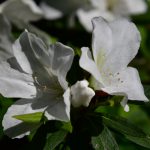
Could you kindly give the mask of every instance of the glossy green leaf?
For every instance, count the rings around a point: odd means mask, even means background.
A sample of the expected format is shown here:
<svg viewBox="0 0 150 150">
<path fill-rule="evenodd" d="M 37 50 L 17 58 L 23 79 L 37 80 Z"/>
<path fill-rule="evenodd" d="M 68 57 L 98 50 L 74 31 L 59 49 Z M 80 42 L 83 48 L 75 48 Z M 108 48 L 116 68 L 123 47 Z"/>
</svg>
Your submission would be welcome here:
<svg viewBox="0 0 150 150">
<path fill-rule="evenodd" d="M 119 150 L 119 148 L 117 144 L 115 139 L 112 134 L 107 127 L 104 127 L 103 131 L 101 132 L 99 136 L 95 137 L 92 137 L 92 144 L 94 149 L 97 150 Z"/>
<path fill-rule="evenodd" d="M 145 58 L 149 59 L 150 57 L 149 47 L 147 47 L 147 44 L 146 44 L 148 36 L 148 33 L 146 28 L 142 26 L 139 26 L 138 28 L 141 34 L 142 39 L 141 44 L 141 51 Z"/>
<path fill-rule="evenodd" d="M 150 85 L 145 85 L 144 88 L 145 93 L 149 100 L 150 100 Z"/>
<path fill-rule="evenodd" d="M 13 104 L 13 100 L 9 98 L 5 98 L 1 96 L 0 97 L 0 140 L 2 138 L 4 133 L 3 132 L 2 122 L 4 114 L 5 114 L 9 106 L 11 106 Z"/>
<path fill-rule="evenodd" d="M 39 123 L 41 120 L 43 116 L 43 113 L 41 112 L 37 112 L 35 113 L 27 114 L 12 116 L 15 118 L 24 122 L 31 123 Z"/>
<path fill-rule="evenodd" d="M 59 130 L 59 131 L 52 133 L 48 134 L 47 138 L 46 143 L 43 150 L 53 150 L 63 141 L 66 136 L 68 132 L 69 131 L 63 130 Z"/>
<path fill-rule="evenodd" d="M 145 133 L 144 133 L 142 129 L 139 128 L 135 125 L 130 122 L 126 119 L 122 117 L 118 117 L 118 116 L 116 117 L 108 115 L 102 117 L 103 119 L 104 124 L 114 130 L 121 133 L 122 134 L 124 134 L 127 139 L 141 146 L 148 148 L 150 148 L 150 136 L 149 136 Z"/>
<path fill-rule="evenodd" d="M 126 136 L 127 139 L 137 144 L 147 148 L 150 148 L 150 137 L 148 136 L 147 136 L 144 138 L 135 137 L 131 136 Z"/>
<path fill-rule="evenodd" d="M 147 135 L 142 131 L 144 130 L 142 130 L 132 123 L 130 122 L 126 119 L 122 117 L 116 116 L 106 115 L 102 117 L 104 124 L 109 127 L 123 134 L 132 136 L 137 137 L 144 137 Z"/>
<path fill-rule="evenodd" d="M 71 122 L 63 122 L 62 129 L 63 129 L 71 133 L 73 129 Z"/>
</svg>

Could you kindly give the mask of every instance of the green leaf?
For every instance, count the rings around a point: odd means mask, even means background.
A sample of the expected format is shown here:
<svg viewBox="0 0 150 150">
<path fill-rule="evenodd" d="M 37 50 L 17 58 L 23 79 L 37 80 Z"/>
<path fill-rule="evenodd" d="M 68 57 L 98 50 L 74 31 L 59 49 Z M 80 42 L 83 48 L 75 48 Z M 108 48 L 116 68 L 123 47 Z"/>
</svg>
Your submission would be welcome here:
<svg viewBox="0 0 150 150">
<path fill-rule="evenodd" d="M 63 130 L 59 130 L 59 131 L 52 133 L 48 134 L 47 138 L 46 143 L 43 150 L 53 150 L 63 141 L 66 136 L 68 132 L 69 131 Z"/>
<path fill-rule="evenodd" d="M 150 57 L 149 47 L 148 47 L 146 43 L 147 43 L 148 35 L 149 34 L 147 29 L 146 28 L 142 26 L 138 26 L 138 28 L 140 32 L 142 38 L 141 45 L 141 51 L 145 58 L 149 59 Z"/>
<path fill-rule="evenodd" d="M 143 130 L 139 128 L 135 125 L 130 122 L 126 119 L 122 117 L 116 117 L 108 115 L 102 117 L 103 119 L 104 124 L 109 127 L 115 130 L 116 131 L 121 132 L 119 133 L 124 134 L 127 139 L 141 146 L 148 148 L 150 148 L 150 138 L 147 134 L 143 132 Z"/>
<path fill-rule="evenodd" d="M 150 85 L 145 85 L 144 88 L 145 94 L 150 101 Z"/>
<path fill-rule="evenodd" d="M 132 136 L 137 137 L 145 137 L 146 135 L 143 131 L 143 130 L 137 127 L 137 126 L 130 122 L 126 119 L 122 117 L 117 116 L 105 115 L 106 116 L 102 116 L 103 121 L 105 125 L 123 134 Z"/>
<path fill-rule="evenodd" d="M 144 138 L 135 137 L 131 136 L 126 136 L 127 139 L 137 144 L 147 148 L 150 148 L 150 137 L 148 136 Z"/>
<path fill-rule="evenodd" d="M 41 112 L 37 112 L 35 113 L 27 114 L 12 116 L 15 118 L 24 122 L 29 123 L 39 123 L 41 120 L 43 116 L 43 113 Z"/>
<path fill-rule="evenodd" d="M 8 107 L 12 105 L 13 104 L 13 100 L 9 98 L 5 98 L 1 96 L 0 97 L 0 139 L 3 137 L 4 133 L 3 134 L 4 130 L 3 132 L 2 122 L 4 114 L 7 112 Z"/>
<path fill-rule="evenodd" d="M 71 122 L 63 122 L 62 129 L 66 130 L 71 133 L 72 133 L 73 128 Z"/>
<path fill-rule="evenodd" d="M 92 137 L 92 144 L 94 149 L 97 150 L 119 150 L 119 148 L 117 144 L 115 139 L 107 127 L 104 127 L 103 131 L 101 132 L 99 136 L 96 137 Z"/>
</svg>

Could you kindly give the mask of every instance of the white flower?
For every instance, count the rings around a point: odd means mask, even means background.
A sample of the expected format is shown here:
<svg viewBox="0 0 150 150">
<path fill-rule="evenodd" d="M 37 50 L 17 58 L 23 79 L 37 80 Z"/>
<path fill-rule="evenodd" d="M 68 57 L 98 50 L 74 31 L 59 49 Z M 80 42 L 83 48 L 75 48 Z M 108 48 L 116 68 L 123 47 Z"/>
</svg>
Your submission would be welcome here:
<svg viewBox="0 0 150 150">
<path fill-rule="evenodd" d="M 57 120 L 68 121 L 70 118 L 70 89 L 68 88 L 68 84 L 66 80 L 66 75 L 71 66 L 73 60 L 74 54 L 72 49 L 60 43 L 57 43 L 47 48 L 45 44 L 38 38 L 34 35 L 25 31 L 20 37 L 14 44 L 13 48 L 15 59 L 9 61 L 10 65 L 6 63 L 0 64 L 0 92 L 3 96 L 8 97 L 17 97 L 22 98 L 12 105 L 8 110 L 4 116 L 3 123 L 2 123 L 6 134 L 14 139 L 15 137 L 19 138 L 30 133 L 30 132 L 34 126 L 29 124 L 28 125 L 21 121 L 14 118 L 12 116 L 39 112 L 43 112 L 48 120 Z"/>
<path fill-rule="evenodd" d="M 133 15 L 140 14 L 146 12 L 147 8 L 146 2 L 143 0 L 90 0 L 91 4 L 91 6 L 93 6 L 94 7 L 89 9 L 85 8 L 80 8 L 77 12 L 78 17 L 80 21 L 87 31 L 92 31 L 92 27 L 91 20 L 92 18 L 100 16 L 104 18 L 109 21 L 111 21 L 115 19 L 116 18 L 121 17 L 125 17 L 127 18 L 131 16 L 129 15 Z"/>
<path fill-rule="evenodd" d="M 50 39 L 49 35 L 44 32 L 29 22 L 40 20 L 42 18 L 46 18 L 47 15 L 52 18 L 55 19 L 55 16 L 57 19 L 55 12 L 52 11 L 51 13 L 47 12 L 48 11 L 44 12 L 42 8 L 35 3 L 34 0 L 8 0 L 0 4 L 0 12 L 10 23 L 15 25 L 17 28 L 22 29 L 22 30 L 27 29 L 31 32 L 34 33 L 43 39 L 47 44 L 48 45 L 50 41 Z M 48 13 L 50 14 L 47 14 Z"/>
<path fill-rule="evenodd" d="M 88 87 L 89 84 L 87 80 L 81 80 L 83 81 L 78 81 L 72 86 L 71 87 L 71 96 L 72 94 L 71 102 L 74 107 L 78 107 L 83 106 L 88 107 L 90 102 L 92 98 L 95 94 L 95 93 L 92 89 Z"/>
<path fill-rule="evenodd" d="M 101 90 L 112 95 L 122 95 L 126 97 L 122 103 L 122 106 L 126 106 L 127 102 L 127 98 L 130 100 L 148 101 L 147 97 L 144 94 L 143 88 L 140 80 L 138 72 L 135 68 L 127 67 L 129 63 L 135 56 L 137 54 L 141 39 L 139 32 L 134 24 L 126 20 L 122 19 L 114 21 L 109 23 L 100 17 L 92 19 L 94 29 L 93 32 L 92 45 L 93 55 L 93 59 L 91 53 L 87 47 L 82 47 L 82 54 L 80 60 L 80 66 L 87 71 L 92 74 L 92 83 L 96 90 Z"/>
<path fill-rule="evenodd" d="M 16 25 L 21 28 L 25 24 L 30 22 L 31 21 L 35 21 L 40 19 L 43 15 L 42 11 L 36 4 L 33 0 L 8 0 L 4 2 L 0 5 L 0 13 L 1 13 L 7 17 L 7 19 Z"/>
<path fill-rule="evenodd" d="M 60 0 L 62 1 L 58 0 L 41 0 L 40 5 L 41 8 L 44 14 L 46 19 L 50 19 L 50 20 L 59 18 L 63 16 L 68 15 L 68 16 L 74 14 L 78 8 L 82 7 L 83 5 L 87 4 L 87 0 Z"/>
</svg>

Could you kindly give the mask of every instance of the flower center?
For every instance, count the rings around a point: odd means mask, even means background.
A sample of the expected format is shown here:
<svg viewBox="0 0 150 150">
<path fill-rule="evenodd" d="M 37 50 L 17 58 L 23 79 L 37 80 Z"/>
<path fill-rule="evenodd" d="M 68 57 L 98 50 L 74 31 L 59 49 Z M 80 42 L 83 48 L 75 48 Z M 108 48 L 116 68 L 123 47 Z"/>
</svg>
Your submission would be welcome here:
<svg viewBox="0 0 150 150">
<path fill-rule="evenodd" d="M 111 11 L 112 11 L 118 0 L 107 0 L 107 9 Z"/>
<path fill-rule="evenodd" d="M 54 95 L 58 95 L 56 96 L 58 97 L 62 96 L 64 92 L 62 88 L 55 84 L 52 88 L 49 88 L 49 87 L 45 85 L 41 85 L 38 81 L 38 79 L 35 75 L 33 78 L 34 78 L 35 84 L 38 89 L 39 90 L 45 93 L 49 93 Z"/>
</svg>

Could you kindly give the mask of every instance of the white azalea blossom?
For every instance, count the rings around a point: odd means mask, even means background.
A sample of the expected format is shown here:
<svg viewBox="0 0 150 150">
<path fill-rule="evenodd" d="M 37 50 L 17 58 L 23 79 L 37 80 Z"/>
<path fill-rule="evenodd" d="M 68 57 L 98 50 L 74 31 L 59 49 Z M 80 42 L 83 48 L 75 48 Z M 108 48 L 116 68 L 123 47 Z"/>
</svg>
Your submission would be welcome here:
<svg viewBox="0 0 150 150">
<path fill-rule="evenodd" d="M 42 0 L 40 3 L 40 7 L 42 10 L 44 14 L 46 19 L 50 19 L 50 20 L 59 18 L 65 15 L 71 15 L 76 13 L 74 12 L 76 12 L 78 8 L 80 8 L 85 5 L 86 5 L 88 1 L 86 0 L 60 0 L 62 1 L 58 0 Z"/>
<path fill-rule="evenodd" d="M 31 32 L 34 33 L 44 40 L 47 44 L 48 46 L 50 42 L 50 38 L 49 35 L 45 32 L 41 30 L 32 24 L 31 23 L 31 22 L 40 20 L 40 19 L 44 18 L 48 19 L 47 16 L 53 19 L 57 19 L 58 17 L 56 16 L 60 14 L 55 14 L 55 12 L 50 12 L 44 9 L 43 11 L 43 7 L 47 7 L 45 5 L 39 6 L 33 1 L 35 0 L 6 0 L 6 1 L 0 4 L 0 14 L 2 14 L 10 23 L 15 25 L 18 28 L 23 30 L 26 29 Z"/>
<path fill-rule="evenodd" d="M 39 112 L 43 112 L 48 120 L 54 120 L 69 121 L 70 117 L 70 90 L 67 83 L 66 79 L 66 75 L 71 66 L 73 60 L 74 54 L 72 49 L 60 43 L 57 43 L 48 47 L 38 38 L 34 35 L 25 31 L 13 45 L 13 50 L 16 61 L 10 59 L 10 65 L 6 63 L 0 64 L 0 92 L 3 96 L 8 97 L 15 97 L 22 98 L 12 105 L 8 110 L 5 115 L 2 123 L 6 134 L 13 138 L 20 138 L 30 133 L 30 131 L 36 126 L 32 125 L 28 124 L 16 119 L 12 116 Z"/>
<path fill-rule="evenodd" d="M 128 111 L 127 105 L 127 99 L 132 100 L 144 101 L 148 101 L 147 97 L 144 95 L 144 91 L 142 86 L 138 72 L 135 68 L 127 67 L 127 66 L 137 53 L 139 48 L 141 39 L 140 34 L 138 30 L 134 24 L 124 19 L 120 19 L 109 23 L 102 18 L 98 17 L 92 20 L 94 29 L 93 30 L 92 47 L 93 59 L 89 48 L 85 47 L 82 48 L 82 54 L 80 60 L 80 66 L 87 71 L 92 75 L 91 83 L 96 90 L 101 90 L 112 95 L 121 95 L 125 97 L 121 104 L 125 107 L 126 111 Z"/>
<path fill-rule="evenodd" d="M 21 28 L 26 24 L 30 22 L 30 21 L 34 21 L 39 20 L 42 16 L 43 18 L 43 14 L 42 11 L 36 4 L 33 0 L 8 0 L 4 2 L 0 5 L 0 13 L 1 13 L 7 17 L 8 19 L 9 20 L 16 25 Z"/>
<path fill-rule="evenodd" d="M 72 94 L 71 102 L 74 107 L 78 107 L 83 106 L 88 107 L 90 102 L 92 98 L 95 94 L 95 92 L 93 91 L 94 90 L 88 87 L 89 84 L 87 80 L 81 80 L 83 81 L 78 81 L 73 85 L 71 87 L 71 96 Z"/>
<path fill-rule="evenodd" d="M 109 21 L 111 21 L 115 19 L 120 17 L 124 17 L 128 18 L 131 15 L 141 14 L 146 12 L 147 8 L 146 2 L 143 0 L 90 0 L 91 6 L 94 8 L 80 8 L 77 12 L 78 17 L 80 21 L 87 31 L 92 31 L 92 27 L 91 20 L 92 18 L 100 16 L 104 18 Z"/>
<path fill-rule="evenodd" d="M 83 1 L 77 0 L 54 0 L 56 1 L 50 0 L 41 0 L 38 6 L 34 1 L 35 0 L 7 0 L 1 4 L 0 7 L 0 13 L 2 13 L 7 16 L 8 19 L 12 22 L 19 27 L 21 27 L 25 24 L 30 22 L 31 21 L 36 21 L 42 18 L 49 19 L 47 20 L 52 20 L 57 19 L 65 15 L 72 14 L 79 8 L 83 5 L 87 3 L 87 0 L 81 0 Z"/>
</svg>

